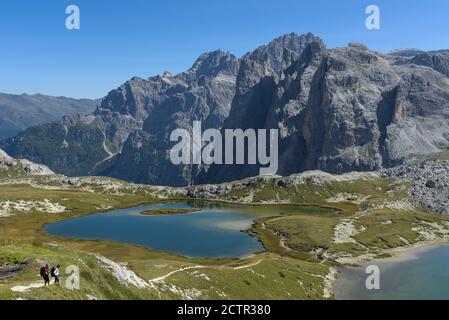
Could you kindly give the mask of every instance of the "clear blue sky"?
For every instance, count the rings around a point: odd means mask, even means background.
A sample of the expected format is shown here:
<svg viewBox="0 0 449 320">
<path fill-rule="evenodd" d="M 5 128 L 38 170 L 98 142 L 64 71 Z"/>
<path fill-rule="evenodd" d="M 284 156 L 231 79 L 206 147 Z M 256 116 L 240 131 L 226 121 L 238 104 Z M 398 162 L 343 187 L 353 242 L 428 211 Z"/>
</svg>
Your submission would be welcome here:
<svg viewBox="0 0 449 320">
<path fill-rule="evenodd" d="M 168 70 L 176 73 L 189 68 L 201 53 L 218 49 L 231 52 L 239 56 L 283 34 L 293 32 L 299 33 L 312 32 L 323 38 L 329 47 L 342 46 L 354 41 L 363 42 L 374 50 L 387 51 L 396 48 L 407 48 L 414 47 L 428 50 L 449 48 L 449 0 L 429 0 L 425 1 L 405 0 L 174 0 L 1 0 L 0 5 L 0 92 L 17 93 L 42 93 L 46 94 L 97 98 L 134 76 L 148 77 Z M 380 6 L 382 27 L 381 31 L 370 31 L 365 28 L 365 9 L 370 3 Z M 71 4 L 79 5 L 81 12 L 81 31 L 69 31 L 65 29 L 65 7 Z"/>
</svg>

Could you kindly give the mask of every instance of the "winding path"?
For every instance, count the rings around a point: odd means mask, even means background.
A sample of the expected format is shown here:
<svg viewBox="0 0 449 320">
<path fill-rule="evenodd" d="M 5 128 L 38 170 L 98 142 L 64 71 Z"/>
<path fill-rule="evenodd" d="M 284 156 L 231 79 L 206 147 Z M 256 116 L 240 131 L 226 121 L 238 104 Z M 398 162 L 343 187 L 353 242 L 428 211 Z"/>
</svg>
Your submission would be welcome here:
<svg viewBox="0 0 449 320">
<path fill-rule="evenodd" d="M 185 271 L 194 269 L 198 269 L 207 268 L 203 266 L 191 266 L 193 267 L 188 267 L 176 270 L 169 273 L 163 276 L 159 277 L 149 280 L 150 283 L 153 283 L 162 281 L 174 274 Z"/>
<path fill-rule="evenodd" d="M 174 274 L 185 271 L 189 270 L 198 269 L 202 269 L 209 268 L 206 266 L 202 266 L 198 265 L 196 266 L 187 267 L 176 270 L 175 270 L 163 276 L 159 277 L 149 280 L 149 283 L 156 283 L 162 281 L 171 276 Z M 264 260 L 262 259 L 252 264 L 231 268 L 233 269 L 231 270 L 238 270 L 250 268 L 259 264 Z"/>
<path fill-rule="evenodd" d="M 260 260 L 259 261 L 252 264 L 241 266 L 233 268 L 233 270 L 247 269 L 248 268 L 255 266 L 259 264 L 264 260 L 262 259 Z"/>
</svg>

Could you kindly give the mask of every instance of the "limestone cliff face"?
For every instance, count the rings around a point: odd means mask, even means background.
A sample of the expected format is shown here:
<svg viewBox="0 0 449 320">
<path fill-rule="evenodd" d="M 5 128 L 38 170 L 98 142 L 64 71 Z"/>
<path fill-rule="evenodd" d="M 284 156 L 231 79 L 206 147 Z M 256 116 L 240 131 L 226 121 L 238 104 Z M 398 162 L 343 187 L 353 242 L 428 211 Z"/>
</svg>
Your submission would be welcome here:
<svg viewBox="0 0 449 320">
<path fill-rule="evenodd" d="M 288 34 L 237 59 L 228 53 L 218 51 L 202 55 L 189 71 L 176 75 L 168 73 L 147 79 L 134 78 L 112 92 L 105 98 L 92 116 L 70 116 L 61 121 L 29 129 L 0 145 L 11 155 L 46 164 L 55 171 L 71 175 L 101 174 L 136 182 L 179 186 L 194 183 L 222 182 L 257 175 L 259 171 L 258 166 L 221 166 L 201 167 L 172 165 L 169 159 L 169 152 L 174 143 L 168 142 L 171 131 L 178 128 L 190 129 L 194 120 L 203 121 L 203 128 L 232 129 L 279 129 L 279 175 L 285 175 L 315 169 L 336 173 L 352 171 L 369 171 L 400 164 L 415 155 L 428 154 L 449 147 L 449 55 L 447 51 L 429 52 L 410 50 L 384 54 L 370 50 L 363 45 L 355 43 L 343 48 L 327 49 L 322 40 L 311 34 L 302 35 Z"/>
<path fill-rule="evenodd" d="M 263 74 L 258 83 L 240 73 L 236 83 L 243 82 L 242 87 L 250 87 L 243 96 L 236 94 L 225 128 L 277 128 L 280 132 L 280 165 L 278 174 L 285 175 L 315 169 L 336 173 L 352 171 L 369 171 L 400 164 L 415 155 L 431 153 L 449 147 L 449 81 L 444 70 L 449 58 L 445 52 L 424 54 L 410 57 L 387 55 L 371 51 L 361 44 L 350 44 L 347 48 L 327 49 L 318 41 L 312 41 L 292 64 L 282 71 L 280 76 Z M 259 168 L 255 166 L 212 166 L 200 182 L 219 182 L 256 175 Z M 264 58 L 255 65 L 262 66 L 268 62 Z"/>
</svg>

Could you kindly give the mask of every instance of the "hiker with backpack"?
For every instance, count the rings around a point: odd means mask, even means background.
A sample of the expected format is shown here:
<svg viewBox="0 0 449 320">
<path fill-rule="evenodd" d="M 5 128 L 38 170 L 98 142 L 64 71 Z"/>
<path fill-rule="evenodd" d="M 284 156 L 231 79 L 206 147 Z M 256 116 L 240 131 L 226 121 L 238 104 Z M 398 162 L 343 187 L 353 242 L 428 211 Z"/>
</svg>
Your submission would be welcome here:
<svg viewBox="0 0 449 320">
<path fill-rule="evenodd" d="M 55 278 L 54 284 L 59 284 L 60 280 L 60 265 L 55 266 L 57 267 L 52 267 L 51 271 L 51 275 L 54 279 Z"/>
<path fill-rule="evenodd" d="M 50 286 L 49 269 L 49 267 L 47 263 L 46 265 L 41 268 L 40 270 L 40 274 L 43 279 L 45 283 L 44 286 Z"/>
</svg>

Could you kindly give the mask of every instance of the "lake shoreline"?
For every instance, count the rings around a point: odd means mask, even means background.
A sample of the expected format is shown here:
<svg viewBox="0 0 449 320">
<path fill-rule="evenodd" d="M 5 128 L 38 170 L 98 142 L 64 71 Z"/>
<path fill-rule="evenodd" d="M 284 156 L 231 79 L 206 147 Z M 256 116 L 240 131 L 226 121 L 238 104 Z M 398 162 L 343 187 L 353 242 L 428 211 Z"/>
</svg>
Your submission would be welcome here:
<svg viewBox="0 0 449 320">
<path fill-rule="evenodd" d="M 215 259 L 219 260 L 228 259 L 245 259 L 250 255 L 265 252 L 261 240 L 251 232 L 251 223 L 254 218 L 250 212 L 237 210 L 208 207 L 200 209 L 190 206 L 191 204 L 170 201 L 121 209 L 68 219 L 45 225 L 42 231 L 50 237 L 60 237 L 67 240 L 104 241 L 109 241 L 132 245 L 139 245 L 151 250 L 170 254 L 179 255 L 187 259 Z M 221 248 L 202 238 L 208 236 L 223 244 Z M 111 223 L 107 229 L 94 227 L 104 223 Z M 127 232 L 123 231 L 122 225 L 127 225 Z M 193 242 L 190 246 L 183 238 Z M 138 231 L 129 232 L 133 228 Z M 173 238 L 174 233 L 178 238 Z M 141 212 L 148 212 L 146 215 Z M 163 241 L 164 237 L 168 240 Z"/>
<path fill-rule="evenodd" d="M 386 263 L 391 267 L 408 261 L 412 261 L 420 259 L 420 255 L 430 251 L 440 249 L 438 248 L 449 246 L 449 239 L 438 239 L 440 240 L 423 241 L 410 246 L 387 249 L 382 251 L 381 253 L 391 255 L 388 257 L 374 257 L 370 258 L 367 256 L 353 258 L 350 263 L 342 265 L 337 268 L 338 274 L 332 285 L 333 289 L 334 299 L 339 300 L 345 300 L 345 298 L 341 299 L 338 299 L 337 294 L 337 290 L 339 281 L 344 281 L 342 277 L 343 272 L 350 269 L 360 268 L 370 263 L 376 264 L 376 262 L 385 264 Z"/>
<path fill-rule="evenodd" d="M 349 267 L 358 267 L 368 262 L 375 261 L 385 261 L 401 259 L 402 260 L 408 260 L 400 257 L 403 256 L 413 254 L 414 251 L 426 249 L 430 250 L 434 247 L 441 245 L 449 245 L 449 239 L 437 239 L 439 240 L 425 241 L 419 242 L 410 246 L 398 247 L 389 249 L 385 249 L 380 252 L 380 255 L 385 254 L 389 256 L 383 257 L 379 257 L 379 254 L 375 255 L 371 254 L 367 254 L 355 257 L 350 258 L 346 257 L 339 260 L 342 268 Z"/>
</svg>

